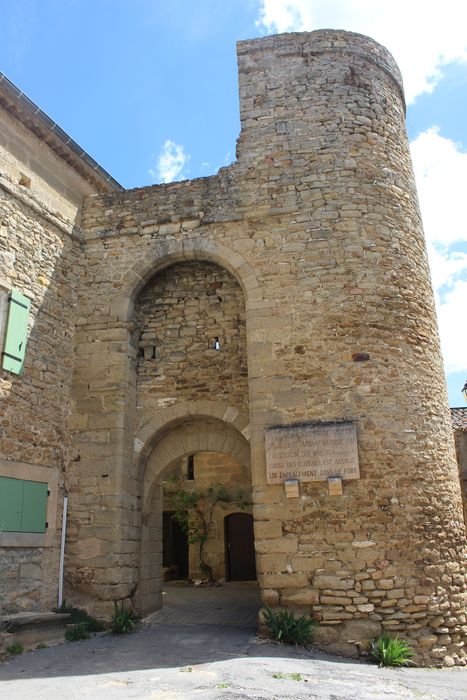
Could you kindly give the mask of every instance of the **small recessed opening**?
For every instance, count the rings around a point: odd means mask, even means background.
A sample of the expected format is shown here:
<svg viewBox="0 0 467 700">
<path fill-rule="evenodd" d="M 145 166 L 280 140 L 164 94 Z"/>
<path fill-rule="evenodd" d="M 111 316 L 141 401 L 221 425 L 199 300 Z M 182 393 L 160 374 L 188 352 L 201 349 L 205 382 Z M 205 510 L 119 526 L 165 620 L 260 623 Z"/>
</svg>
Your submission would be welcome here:
<svg viewBox="0 0 467 700">
<path fill-rule="evenodd" d="M 194 456 L 193 454 L 188 456 L 187 461 L 187 480 L 194 480 Z"/>
<path fill-rule="evenodd" d="M 220 351 L 221 347 L 219 339 L 219 337 L 215 337 L 212 348 L 213 347 L 216 351 Z"/>
<path fill-rule="evenodd" d="M 357 352 L 352 354 L 352 360 L 355 362 L 365 362 L 369 360 L 370 360 L 370 354 L 365 352 Z"/>
</svg>

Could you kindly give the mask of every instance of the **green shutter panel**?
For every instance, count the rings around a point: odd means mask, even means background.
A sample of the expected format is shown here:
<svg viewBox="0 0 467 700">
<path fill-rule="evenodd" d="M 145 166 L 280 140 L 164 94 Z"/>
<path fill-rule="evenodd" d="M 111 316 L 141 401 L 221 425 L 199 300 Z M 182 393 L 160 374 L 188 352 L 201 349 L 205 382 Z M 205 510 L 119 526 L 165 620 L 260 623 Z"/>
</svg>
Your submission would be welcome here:
<svg viewBox="0 0 467 700">
<path fill-rule="evenodd" d="M 23 481 L 23 499 L 22 508 L 21 531 L 32 533 L 43 533 L 46 529 L 47 503 L 48 493 L 48 483 L 29 481 Z"/>
<path fill-rule="evenodd" d="M 0 531 L 7 532 L 21 532 L 22 499 L 23 501 L 23 481 L 17 479 L 5 477 L 0 477 Z"/>
<path fill-rule="evenodd" d="M 5 340 L 2 356 L 2 367 L 6 370 L 18 374 L 22 372 L 26 348 L 27 332 L 27 327 L 30 305 L 30 300 L 22 294 L 15 290 L 11 290 L 8 299 L 9 306 Z"/>
</svg>

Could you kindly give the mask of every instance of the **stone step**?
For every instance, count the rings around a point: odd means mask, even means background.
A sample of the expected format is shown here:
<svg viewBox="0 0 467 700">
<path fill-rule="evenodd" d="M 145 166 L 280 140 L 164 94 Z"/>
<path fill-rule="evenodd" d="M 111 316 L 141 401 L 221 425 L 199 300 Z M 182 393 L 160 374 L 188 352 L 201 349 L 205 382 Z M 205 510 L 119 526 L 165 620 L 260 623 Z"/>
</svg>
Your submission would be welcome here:
<svg viewBox="0 0 467 700">
<path fill-rule="evenodd" d="M 64 641 L 65 635 L 66 627 L 70 620 L 70 614 L 49 612 L 39 613 L 24 612 L 0 617 L 0 651 L 5 652 L 10 645 L 18 643 L 25 649 L 35 648 L 39 644 L 53 645 Z"/>
</svg>

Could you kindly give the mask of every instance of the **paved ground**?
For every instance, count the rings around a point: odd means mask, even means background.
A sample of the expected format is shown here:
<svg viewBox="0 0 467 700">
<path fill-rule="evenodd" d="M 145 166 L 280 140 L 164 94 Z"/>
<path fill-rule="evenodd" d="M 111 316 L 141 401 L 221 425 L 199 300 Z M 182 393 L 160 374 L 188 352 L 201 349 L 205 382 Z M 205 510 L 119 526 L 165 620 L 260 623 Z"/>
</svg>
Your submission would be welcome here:
<svg viewBox="0 0 467 700">
<path fill-rule="evenodd" d="M 262 604 L 257 582 L 229 583 L 219 587 L 195 587 L 185 582 L 170 582 L 164 585 L 163 598 L 163 608 L 152 615 L 147 619 L 152 623 L 179 624 L 214 624 L 256 626 L 258 613 Z"/>
<path fill-rule="evenodd" d="M 176 606 L 177 592 L 171 595 L 172 614 L 165 613 L 170 622 L 162 623 L 153 618 L 152 624 L 129 636 L 121 637 L 102 635 L 83 642 L 68 643 L 28 653 L 0 664 L 0 699 L 5 700 L 87 700 L 91 699 L 108 700 L 139 699 L 166 700 L 298 700 L 306 699 L 337 700 L 467 700 L 467 669 L 431 670 L 423 669 L 383 670 L 371 665 L 260 641 L 254 635 L 255 627 L 236 624 L 200 624 L 203 615 L 222 614 L 222 593 L 206 594 L 219 589 L 202 589 L 203 605 L 188 592 L 178 594 L 180 608 Z M 179 624 L 173 620 L 184 611 L 187 620 L 193 615 L 199 619 L 196 624 Z M 247 589 L 243 595 L 229 592 L 245 602 L 239 616 L 245 614 L 246 601 L 251 596 Z"/>
</svg>

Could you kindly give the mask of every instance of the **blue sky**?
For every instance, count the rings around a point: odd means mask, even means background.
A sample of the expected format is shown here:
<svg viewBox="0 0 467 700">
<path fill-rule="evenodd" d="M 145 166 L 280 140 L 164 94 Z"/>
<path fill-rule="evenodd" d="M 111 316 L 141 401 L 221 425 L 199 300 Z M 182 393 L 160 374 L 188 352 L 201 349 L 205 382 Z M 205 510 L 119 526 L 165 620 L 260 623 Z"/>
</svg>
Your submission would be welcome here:
<svg viewBox="0 0 467 700">
<path fill-rule="evenodd" d="M 329 27 L 347 29 L 370 35 L 391 50 L 403 73 L 408 104 L 407 123 L 427 240 L 451 405 L 464 405 L 461 389 L 467 376 L 467 219 L 462 208 L 467 192 L 467 4 L 460 0 L 391 0 L 181 0 L 24 0 L 17 2 L 0 0 L 0 69 L 126 188 L 212 174 L 234 159 L 239 126 L 235 41 L 282 31 L 301 31 Z"/>
</svg>

